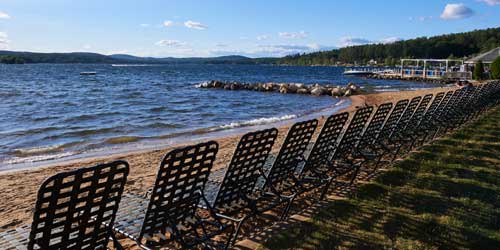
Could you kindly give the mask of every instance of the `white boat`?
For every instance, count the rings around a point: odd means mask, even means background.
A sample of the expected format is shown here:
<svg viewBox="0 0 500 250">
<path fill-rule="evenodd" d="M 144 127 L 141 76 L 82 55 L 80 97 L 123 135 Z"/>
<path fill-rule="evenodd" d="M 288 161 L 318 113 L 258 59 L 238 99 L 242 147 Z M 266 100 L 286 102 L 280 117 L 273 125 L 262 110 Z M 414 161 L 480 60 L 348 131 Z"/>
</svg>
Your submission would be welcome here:
<svg viewBox="0 0 500 250">
<path fill-rule="evenodd" d="M 350 69 L 352 70 L 347 70 L 342 74 L 347 75 L 362 76 L 367 75 L 371 75 L 375 73 L 372 71 L 356 70 Z"/>
<path fill-rule="evenodd" d="M 80 72 L 80 75 L 95 75 L 98 73 L 94 72 Z"/>
</svg>

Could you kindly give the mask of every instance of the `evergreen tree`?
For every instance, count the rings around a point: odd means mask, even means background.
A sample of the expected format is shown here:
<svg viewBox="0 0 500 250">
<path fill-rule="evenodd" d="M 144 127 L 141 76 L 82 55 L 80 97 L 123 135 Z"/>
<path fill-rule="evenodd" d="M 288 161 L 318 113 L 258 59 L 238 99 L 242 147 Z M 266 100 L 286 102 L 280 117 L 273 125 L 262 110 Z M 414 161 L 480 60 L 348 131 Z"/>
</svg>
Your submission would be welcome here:
<svg viewBox="0 0 500 250">
<path fill-rule="evenodd" d="M 494 79 L 500 79 L 500 56 L 496 58 L 491 65 L 491 78 Z"/>
<path fill-rule="evenodd" d="M 473 73 L 473 79 L 478 80 L 483 80 L 484 76 L 484 66 L 482 61 L 478 61 L 475 66 Z"/>
</svg>

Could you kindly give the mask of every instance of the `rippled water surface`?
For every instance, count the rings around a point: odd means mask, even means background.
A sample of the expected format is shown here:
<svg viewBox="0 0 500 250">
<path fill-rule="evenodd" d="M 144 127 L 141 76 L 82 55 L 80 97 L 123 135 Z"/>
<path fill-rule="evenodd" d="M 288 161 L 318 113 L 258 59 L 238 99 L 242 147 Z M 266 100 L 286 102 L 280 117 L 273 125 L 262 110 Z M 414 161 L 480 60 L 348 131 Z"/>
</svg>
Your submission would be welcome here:
<svg viewBox="0 0 500 250">
<path fill-rule="evenodd" d="M 318 97 L 244 91 L 228 91 L 195 88 L 195 84 L 213 79 L 253 82 L 293 82 L 343 85 L 350 81 L 362 84 L 366 89 L 385 90 L 430 87 L 433 85 L 407 82 L 343 78 L 341 68 L 323 67 L 288 67 L 245 65 L 158 65 L 127 67 L 118 67 L 110 65 L 53 64 L 0 65 L 0 166 L 17 163 L 39 161 L 70 156 L 84 152 L 151 139 L 169 139 L 180 135 L 199 134 L 215 130 L 246 126 L 293 118 L 315 111 L 332 107 L 341 100 L 328 97 Z M 80 76 L 82 71 L 96 71 L 96 76 Z"/>
</svg>

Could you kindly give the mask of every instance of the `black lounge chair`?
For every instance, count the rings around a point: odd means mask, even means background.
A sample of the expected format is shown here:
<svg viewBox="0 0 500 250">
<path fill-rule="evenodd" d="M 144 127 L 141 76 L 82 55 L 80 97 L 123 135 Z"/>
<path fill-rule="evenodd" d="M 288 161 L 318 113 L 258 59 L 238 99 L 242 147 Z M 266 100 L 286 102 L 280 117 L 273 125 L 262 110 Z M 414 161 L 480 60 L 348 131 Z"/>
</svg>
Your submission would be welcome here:
<svg viewBox="0 0 500 250">
<path fill-rule="evenodd" d="M 148 194 L 149 198 L 130 194 L 124 195 L 123 204 L 118 211 L 116 221 L 113 226 L 113 230 L 132 239 L 143 249 L 151 249 L 159 247 L 167 247 L 175 244 L 182 248 L 191 248 L 201 245 L 208 248 L 216 244 L 212 239 L 215 235 L 220 235 L 227 231 L 231 235 L 232 225 L 223 224 L 206 199 L 203 191 L 218 151 L 218 142 L 210 141 L 208 142 L 172 150 L 162 159 L 154 186 Z M 202 201 L 208 211 L 202 211 L 198 206 Z M 217 248 L 223 244 L 217 244 Z M 228 246 L 227 242 L 224 247 Z"/>
<path fill-rule="evenodd" d="M 438 110 L 441 103 L 445 96 L 445 92 L 439 92 L 434 98 L 428 109 L 426 111 L 422 118 L 421 122 L 418 124 L 417 129 L 414 130 L 412 134 L 409 134 L 410 140 L 411 138 L 410 150 L 420 146 L 425 142 L 425 137 L 428 133 L 431 128 L 433 120 Z"/>
<path fill-rule="evenodd" d="M 40 249 L 44 250 L 61 249 L 74 249 L 89 250 L 106 249 L 110 238 L 112 238 L 117 249 L 121 249 L 115 238 L 109 225 L 113 223 L 124 188 L 129 170 L 128 162 L 123 161 L 117 161 L 109 163 L 57 174 L 45 180 L 39 189 L 31 226 L 26 226 L 0 233 L 0 250 L 17 250 L 24 249 L 31 250 Z"/>
<path fill-rule="evenodd" d="M 422 97 L 418 96 L 411 99 L 409 103 L 391 134 L 389 136 L 385 146 L 386 150 L 388 150 L 384 153 L 390 157 L 389 162 L 393 162 L 396 158 L 398 153 L 397 149 L 402 142 L 403 139 L 402 134 L 409 122 L 420 102 Z"/>
<path fill-rule="evenodd" d="M 302 183 L 297 174 L 299 167 L 305 160 L 304 155 L 310 142 L 318 123 L 317 119 L 310 120 L 296 123 L 290 128 L 277 156 L 267 174 L 265 180 L 264 188 L 268 193 L 272 193 L 281 197 L 287 204 L 282 214 L 281 219 L 285 219 L 296 196 L 305 191 Z"/>
<path fill-rule="evenodd" d="M 330 158 L 335 148 L 337 141 L 340 137 L 344 127 L 349 117 L 349 112 L 344 112 L 342 113 L 333 115 L 327 118 L 310 152 L 300 173 L 299 179 L 303 182 L 316 182 L 315 185 L 318 186 L 324 185 L 325 186 L 321 194 L 320 199 L 323 199 L 328 190 L 331 185 L 342 173 L 336 173 Z"/>
<path fill-rule="evenodd" d="M 340 141 L 333 150 L 333 154 L 331 158 L 331 163 L 334 171 L 339 175 L 344 175 L 352 172 L 350 183 L 351 185 L 353 183 L 358 173 L 363 162 L 353 155 L 367 123 L 373 111 L 373 106 L 359 108 L 355 113 Z"/>
<path fill-rule="evenodd" d="M 436 119 L 436 128 L 434 133 L 433 133 L 431 138 L 432 140 L 445 134 L 449 129 L 451 125 L 449 124 L 451 119 L 453 119 L 460 102 L 464 94 L 464 88 L 453 91 L 453 94 L 448 101 L 443 107 L 439 115 Z"/>
<path fill-rule="evenodd" d="M 420 131 L 422 132 L 422 139 L 420 139 L 420 144 L 423 144 L 428 143 L 433 139 L 436 132 L 439 129 L 441 117 L 446 111 L 447 106 L 454 94 L 454 91 L 448 91 L 445 95 L 432 115 L 429 114 L 428 118 L 425 124 Z"/>
<path fill-rule="evenodd" d="M 365 166 L 375 163 L 378 156 L 377 151 L 376 144 L 376 140 L 382 130 L 384 124 L 389 115 L 393 105 L 392 103 L 384 103 L 379 106 L 373 116 L 370 120 L 368 125 L 355 149 L 354 156 L 356 158 L 363 158 L 363 165 L 361 166 L 362 170 Z"/>
<path fill-rule="evenodd" d="M 395 136 L 399 137 L 395 146 L 396 149 L 394 153 L 394 158 L 401 154 L 409 153 L 411 150 L 411 146 L 413 142 L 413 136 L 419 128 L 420 124 L 429 104 L 433 97 L 433 94 L 426 94 L 421 100 L 418 106 L 406 124 L 405 128 L 397 131 L 400 132 Z"/>
<path fill-rule="evenodd" d="M 233 243 L 237 239 L 242 225 L 249 219 L 272 209 L 283 202 L 280 196 L 272 193 L 264 192 L 262 188 L 258 186 L 259 178 L 265 178 L 264 172 L 264 165 L 270 153 L 278 134 L 278 130 L 274 128 L 245 134 L 240 140 L 236 148 L 231 161 L 227 169 L 213 204 L 213 208 L 220 217 L 234 222 L 236 226 Z"/>
<path fill-rule="evenodd" d="M 409 103 L 409 99 L 404 99 L 397 102 L 383 126 L 370 147 L 365 150 L 365 154 L 370 154 L 375 155 L 377 160 L 373 168 L 377 169 L 383 161 L 384 158 L 391 150 L 388 145 L 390 136 L 396 128 L 399 121 Z"/>
</svg>

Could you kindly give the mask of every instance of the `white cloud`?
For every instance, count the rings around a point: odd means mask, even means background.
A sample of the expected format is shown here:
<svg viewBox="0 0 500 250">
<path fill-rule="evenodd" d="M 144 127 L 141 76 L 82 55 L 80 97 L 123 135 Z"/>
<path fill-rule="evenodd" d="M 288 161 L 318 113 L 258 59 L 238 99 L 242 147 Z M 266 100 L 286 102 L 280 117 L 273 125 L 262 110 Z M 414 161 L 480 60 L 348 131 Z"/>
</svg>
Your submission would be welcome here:
<svg viewBox="0 0 500 250">
<path fill-rule="evenodd" d="M 369 44 L 388 44 L 403 40 L 402 38 L 394 37 L 390 37 L 379 40 L 372 40 L 364 38 L 355 37 L 351 37 L 347 36 L 349 37 L 341 37 L 339 47 L 355 46 Z"/>
<path fill-rule="evenodd" d="M 174 25 L 174 22 L 169 20 L 167 20 L 163 22 L 163 26 L 166 27 L 170 27 Z"/>
<path fill-rule="evenodd" d="M 363 38 L 351 37 L 342 37 L 340 40 L 340 45 L 344 47 L 349 46 L 354 46 L 367 44 L 374 43 L 374 41 L 367 39 Z"/>
<path fill-rule="evenodd" d="M 83 49 L 86 50 L 88 50 L 92 48 L 92 46 L 88 44 L 84 44 L 86 45 L 83 45 Z"/>
<path fill-rule="evenodd" d="M 3 32 L 0 32 L 0 49 L 4 49 L 8 48 L 9 42 L 7 33 Z"/>
<path fill-rule="evenodd" d="M 461 3 L 458 3 L 454 4 L 447 4 L 444 9 L 440 17 L 445 20 L 451 20 L 462 19 L 470 17 L 474 15 L 474 11 L 463 4 Z"/>
<path fill-rule="evenodd" d="M 197 22 L 189 20 L 185 22 L 184 21 L 184 25 L 189 28 L 193 29 L 204 30 L 208 28 L 206 25 L 199 23 L 201 22 Z"/>
<path fill-rule="evenodd" d="M 379 41 L 384 44 L 389 44 L 397 42 L 403 40 L 403 39 L 396 37 L 387 37 L 389 38 L 385 38 Z"/>
<path fill-rule="evenodd" d="M 150 24 L 144 23 L 139 25 L 142 26 L 140 27 L 146 28 L 150 26 Z"/>
<path fill-rule="evenodd" d="M 480 0 L 478 1 L 483 2 L 491 6 L 496 5 L 500 5 L 500 0 Z"/>
<path fill-rule="evenodd" d="M 260 35 L 255 38 L 260 41 L 267 40 L 271 37 L 268 35 Z"/>
<path fill-rule="evenodd" d="M 10 15 L 7 14 L 7 13 L 0 11 L 0 19 L 10 19 L 11 18 Z"/>
<path fill-rule="evenodd" d="M 161 40 L 155 43 L 157 46 L 170 47 L 176 47 L 185 46 L 186 44 L 187 43 L 176 40 Z"/>
<path fill-rule="evenodd" d="M 408 20 L 411 21 L 418 21 L 422 22 L 432 20 L 434 19 L 434 16 L 418 16 L 416 17 L 409 17 Z"/>
<path fill-rule="evenodd" d="M 307 37 L 309 33 L 304 31 L 299 31 L 301 32 L 280 32 L 278 33 L 280 37 L 290 39 L 302 39 Z"/>
</svg>

